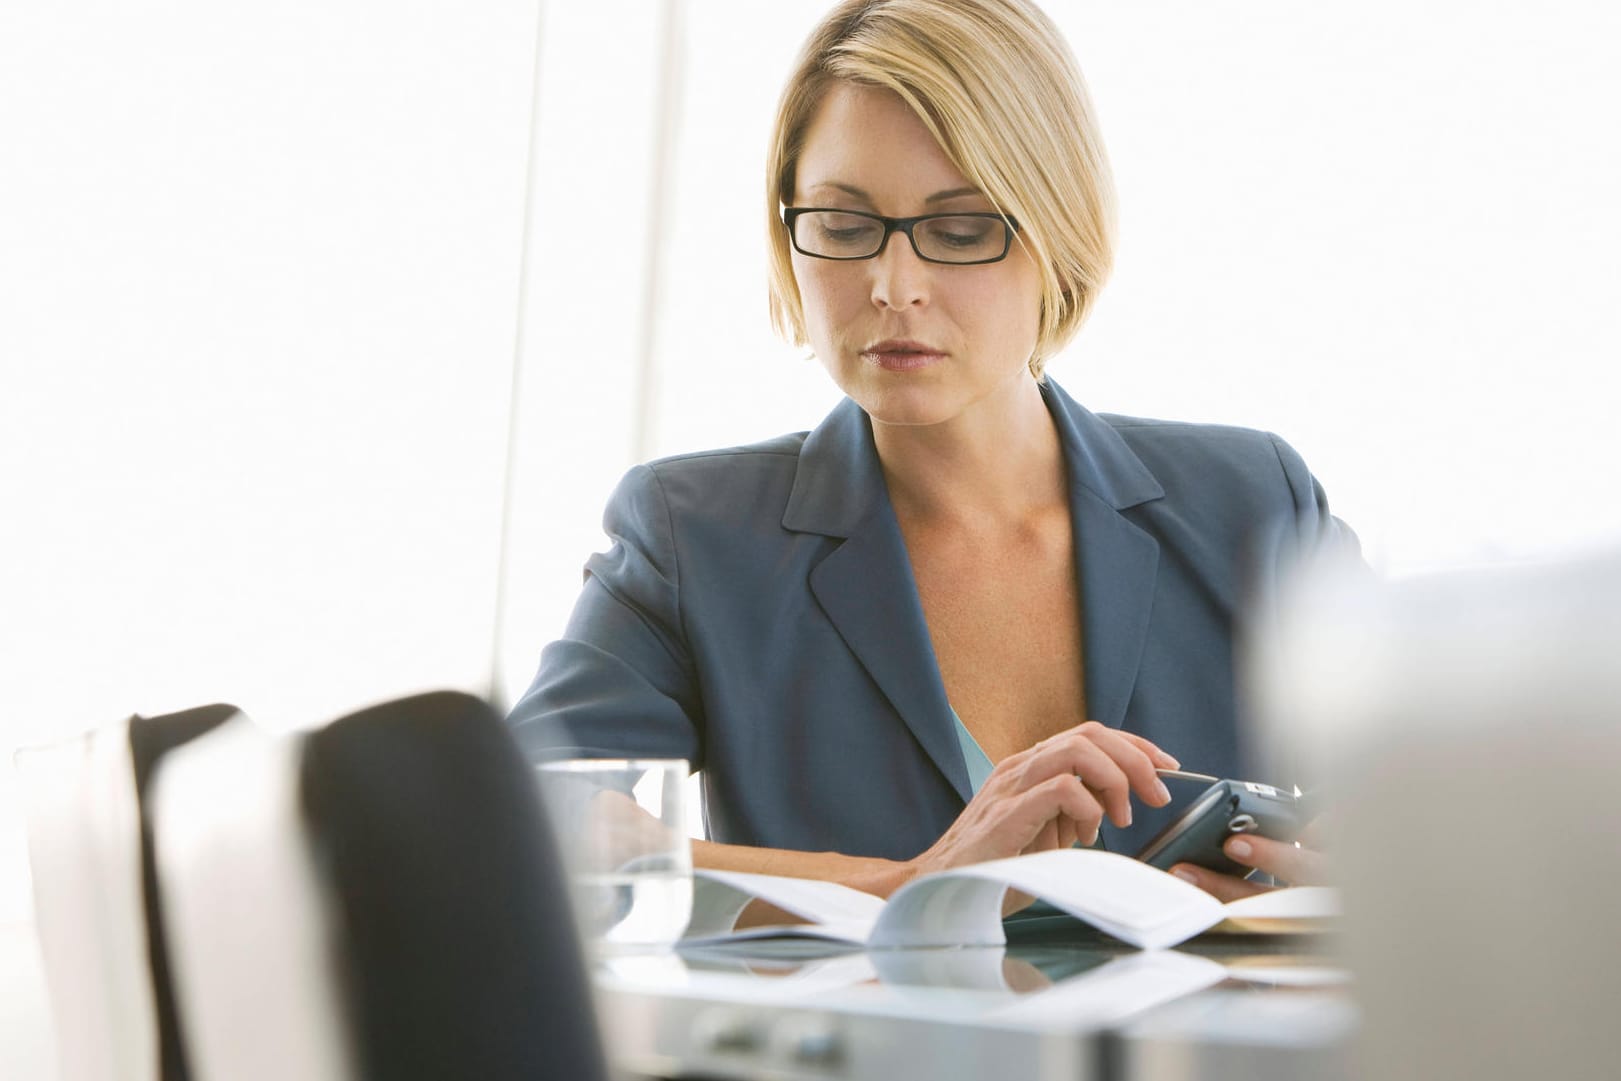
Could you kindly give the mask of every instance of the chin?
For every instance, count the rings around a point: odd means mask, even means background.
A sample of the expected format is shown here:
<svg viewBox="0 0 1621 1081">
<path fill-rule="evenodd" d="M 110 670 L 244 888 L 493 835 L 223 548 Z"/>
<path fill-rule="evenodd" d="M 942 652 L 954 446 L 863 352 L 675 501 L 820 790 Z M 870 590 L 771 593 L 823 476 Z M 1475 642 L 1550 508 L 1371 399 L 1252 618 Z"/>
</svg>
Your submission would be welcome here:
<svg viewBox="0 0 1621 1081">
<path fill-rule="evenodd" d="M 847 387 L 846 392 L 867 413 L 874 423 L 901 426 L 926 426 L 940 423 L 959 413 L 963 403 L 944 387 L 913 384 L 882 387 Z"/>
</svg>

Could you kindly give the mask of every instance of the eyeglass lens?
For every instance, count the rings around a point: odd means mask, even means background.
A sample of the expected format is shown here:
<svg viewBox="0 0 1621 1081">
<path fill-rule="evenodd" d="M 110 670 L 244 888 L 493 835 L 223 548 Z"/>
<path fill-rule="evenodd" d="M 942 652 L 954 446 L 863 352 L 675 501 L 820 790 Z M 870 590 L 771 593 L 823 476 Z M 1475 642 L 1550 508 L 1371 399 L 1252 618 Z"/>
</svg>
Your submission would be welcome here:
<svg viewBox="0 0 1621 1081">
<path fill-rule="evenodd" d="M 994 217 L 966 216 L 937 216 L 918 221 L 912 228 L 914 247 L 922 258 L 944 262 L 974 262 L 999 259 L 1008 246 L 1007 223 Z M 798 215 L 794 223 L 795 244 L 808 254 L 841 259 L 865 258 L 877 254 L 883 242 L 886 227 L 881 221 L 858 214 L 835 211 L 812 211 Z"/>
</svg>

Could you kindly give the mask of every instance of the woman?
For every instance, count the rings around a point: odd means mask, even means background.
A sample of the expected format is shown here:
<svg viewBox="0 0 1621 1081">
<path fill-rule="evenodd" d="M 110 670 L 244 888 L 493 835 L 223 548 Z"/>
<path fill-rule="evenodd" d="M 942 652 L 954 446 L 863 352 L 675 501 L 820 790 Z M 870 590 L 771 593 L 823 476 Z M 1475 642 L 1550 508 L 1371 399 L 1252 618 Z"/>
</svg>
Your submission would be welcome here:
<svg viewBox="0 0 1621 1081">
<path fill-rule="evenodd" d="M 809 344 L 847 397 L 817 429 L 752 446 L 675 457 L 631 470 L 611 499 L 604 520 L 613 547 L 588 561 L 585 587 L 563 639 L 544 650 L 537 678 L 511 719 L 533 756 L 683 756 L 703 771 L 708 841 L 694 842 L 697 865 L 832 879 L 883 895 L 927 870 L 1085 842 L 1134 853 L 1151 829 L 1143 812 L 1171 799 L 1155 771 L 1185 761 L 1200 772 L 1242 776 L 1231 680 L 1235 609 L 1288 542 L 1318 543 L 1340 529 L 1297 454 L 1273 436 L 1245 430 L 1093 416 L 1044 376 L 1044 361 L 1078 329 L 1109 273 L 1114 213 L 1108 167 L 1079 73 L 1057 30 L 1028 0 L 850 0 L 833 10 L 811 36 L 780 102 L 768 171 L 773 319 L 792 341 Z M 1259 841 L 1241 862 L 1290 877 L 1300 872 L 1296 850 Z M 1190 867 L 1177 869 L 1217 894 L 1234 895 L 1246 886 Z"/>
</svg>

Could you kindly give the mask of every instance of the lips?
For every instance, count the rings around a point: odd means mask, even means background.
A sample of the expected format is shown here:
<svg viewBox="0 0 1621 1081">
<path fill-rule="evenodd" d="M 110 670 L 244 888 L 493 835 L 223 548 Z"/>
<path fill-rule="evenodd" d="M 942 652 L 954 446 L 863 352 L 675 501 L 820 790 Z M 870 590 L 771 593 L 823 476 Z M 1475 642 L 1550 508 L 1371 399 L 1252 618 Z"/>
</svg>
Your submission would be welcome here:
<svg viewBox="0 0 1621 1081">
<path fill-rule="evenodd" d="M 909 340 L 883 340 L 867 347 L 860 353 L 863 360 L 889 371 L 914 371 L 942 361 L 947 354 L 930 344 Z"/>
</svg>

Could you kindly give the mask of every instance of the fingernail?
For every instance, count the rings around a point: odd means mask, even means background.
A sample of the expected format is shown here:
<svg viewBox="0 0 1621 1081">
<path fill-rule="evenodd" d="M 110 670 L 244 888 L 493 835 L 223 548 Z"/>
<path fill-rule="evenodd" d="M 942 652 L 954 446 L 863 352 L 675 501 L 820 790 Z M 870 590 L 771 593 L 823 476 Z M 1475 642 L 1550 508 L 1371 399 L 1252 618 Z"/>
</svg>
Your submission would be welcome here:
<svg viewBox="0 0 1621 1081">
<path fill-rule="evenodd" d="M 1193 873 L 1184 869 L 1179 868 L 1171 871 L 1172 875 L 1189 883 L 1197 885 L 1197 878 Z"/>
<path fill-rule="evenodd" d="M 1171 798 L 1170 792 L 1162 780 L 1156 779 L 1156 791 L 1159 798 L 1162 802 L 1169 802 Z"/>
<path fill-rule="evenodd" d="M 1253 854 L 1253 847 L 1248 841 L 1242 838 L 1236 838 L 1228 842 L 1226 849 L 1228 854 L 1237 859 L 1247 859 Z"/>
</svg>

